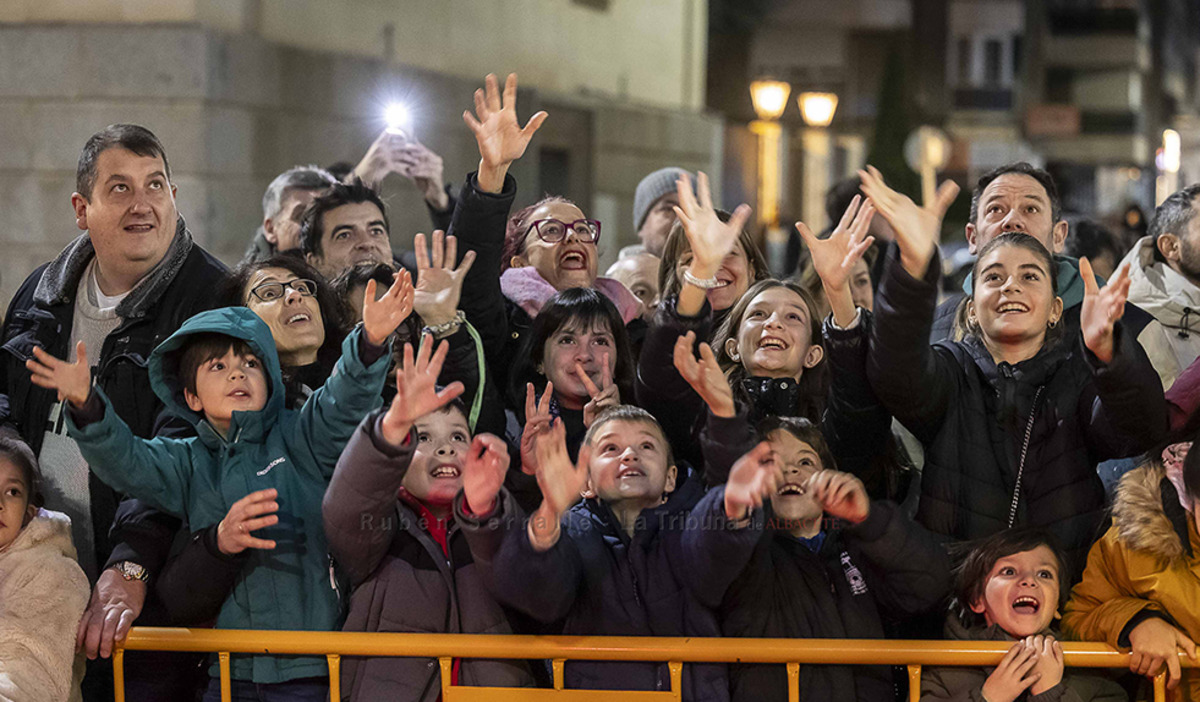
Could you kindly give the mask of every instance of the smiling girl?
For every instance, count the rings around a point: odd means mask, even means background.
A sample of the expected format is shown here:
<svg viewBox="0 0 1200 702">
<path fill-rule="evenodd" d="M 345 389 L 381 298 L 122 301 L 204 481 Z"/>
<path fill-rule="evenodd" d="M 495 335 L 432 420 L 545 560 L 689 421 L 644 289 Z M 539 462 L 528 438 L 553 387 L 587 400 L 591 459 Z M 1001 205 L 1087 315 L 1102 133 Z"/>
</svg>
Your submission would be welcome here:
<svg viewBox="0 0 1200 702">
<path fill-rule="evenodd" d="M 967 304 L 969 333 L 962 341 L 927 344 L 937 298 L 939 267 L 936 255 L 942 217 L 958 190 L 951 182 L 942 186 L 936 203 L 921 208 L 885 185 L 877 170 L 861 173 L 865 191 L 896 232 L 878 295 L 867 369 L 871 383 L 884 405 L 925 445 L 925 458 L 917 520 L 936 533 L 956 539 L 979 539 L 1011 526 L 1030 525 L 1052 529 L 1066 549 L 1065 584 L 1074 583 L 1103 516 L 1105 495 L 1095 467 L 1100 460 L 1134 455 L 1152 447 L 1167 431 L 1167 412 L 1157 374 L 1132 335 L 1124 333 L 1120 321 L 1129 285 L 1126 270 L 1101 290 L 1085 258 L 1080 265 L 1087 286 L 1081 312 L 1082 334 L 1057 340 L 1062 312 L 1051 255 L 1036 239 L 1016 231 L 998 236 L 981 249 L 973 270 L 974 292 Z"/>
</svg>

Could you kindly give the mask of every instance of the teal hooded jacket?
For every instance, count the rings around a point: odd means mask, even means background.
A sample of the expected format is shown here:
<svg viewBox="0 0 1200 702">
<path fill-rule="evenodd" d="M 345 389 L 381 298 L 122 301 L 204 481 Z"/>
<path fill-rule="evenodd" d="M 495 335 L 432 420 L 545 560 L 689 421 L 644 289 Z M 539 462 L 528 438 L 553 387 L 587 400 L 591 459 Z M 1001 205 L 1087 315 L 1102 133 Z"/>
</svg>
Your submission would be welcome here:
<svg viewBox="0 0 1200 702">
<path fill-rule="evenodd" d="M 272 550 L 250 549 L 239 580 L 218 615 L 217 628 L 330 631 L 339 625 L 340 606 L 322 522 L 322 498 L 341 452 L 362 418 L 379 405 L 391 354 L 385 353 L 368 367 L 360 361 L 361 328 L 348 335 L 333 375 L 298 411 L 285 409 L 284 388 L 275 344 L 268 326 L 246 307 L 231 307 L 204 312 L 191 318 L 155 350 L 148 361 L 152 389 L 168 408 L 196 425 L 197 437 L 140 439 L 130 431 L 98 388 L 94 389 L 105 405 L 103 419 L 80 427 L 68 412 L 68 430 L 97 476 L 118 491 L 136 497 L 158 509 L 184 518 L 194 531 L 220 522 L 234 503 L 255 490 L 278 489 L 279 524 L 256 531 L 254 536 L 277 542 Z M 234 413 L 225 438 L 201 414 L 187 408 L 178 367 L 182 348 L 193 334 L 216 332 L 246 341 L 261 361 L 268 378 L 268 397 L 262 410 Z M 328 674 L 322 657 L 233 656 L 232 677 L 264 684 Z"/>
</svg>

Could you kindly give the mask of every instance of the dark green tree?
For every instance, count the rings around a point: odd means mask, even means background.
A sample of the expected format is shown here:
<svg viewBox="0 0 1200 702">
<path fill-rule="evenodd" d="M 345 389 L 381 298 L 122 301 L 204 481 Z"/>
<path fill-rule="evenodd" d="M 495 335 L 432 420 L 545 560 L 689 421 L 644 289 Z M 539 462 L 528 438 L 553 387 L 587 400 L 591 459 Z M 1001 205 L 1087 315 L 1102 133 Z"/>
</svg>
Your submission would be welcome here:
<svg viewBox="0 0 1200 702">
<path fill-rule="evenodd" d="M 879 91 L 873 134 L 868 154 L 867 162 L 879 169 L 891 187 L 912 197 L 919 202 L 920 196 L 920 178 L 908 165 L 904 156 L 904 145 L 909 134 L 916 128 L 917 124 L 912 113 L 911 100 L 907 83 L 907 58 L 894 44 L 889 51 Z"/>
</svg>

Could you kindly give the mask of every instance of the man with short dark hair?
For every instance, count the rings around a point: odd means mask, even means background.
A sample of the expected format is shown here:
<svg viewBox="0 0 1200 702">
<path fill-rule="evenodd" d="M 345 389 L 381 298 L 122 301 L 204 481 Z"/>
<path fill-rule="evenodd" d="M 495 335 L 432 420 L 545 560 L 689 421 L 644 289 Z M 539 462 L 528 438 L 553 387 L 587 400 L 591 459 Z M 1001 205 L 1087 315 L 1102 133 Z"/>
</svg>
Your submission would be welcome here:
<svg viewBox="0 0 1200 702">
<path fill-rule="evenodd" d="M 1153 316 L 1155 320 L 1143 329 L 1138 338 L 1162 380 L 1164 389 L 1169 388 L 1175 380 L 1200 354 L 1200 217 L 1196 217 L 1200 183 L 1171 194 L 1157 209 L 1150 223 L 1148 232 L 1123 259 L 1122 265 L 1129 264 L 1131 283 L 1128 299 Z"/>
<path fill-rule="evenodd" d="M 327 280 L 332 280 L 356 264 L 368 262 L 393 264 L 394 260 L 390 239 L 390 231 L 385 205 L 375 191 L 363 184 L 336 184 L 329 192 L 314 200 L 302 217 L 300 233 L 300 246 L 306 258 Z"/>
<path fill-rule="evenodd" d="M 108 535 L 121 496 L 95 477 L 73 441 L 66 435 L 62 405 L 54 392 L 34 384 L 24 364 L 36 345 L 57 357 L 74 361 L 78 352 L 85 353 L 96 383 L 111 399 L 122 419 L 140 436 L 153 437 L 163 406 L 151 390 L 145 363 L 154 347 L 193 314 L 210 306 L 211 293 L 226 274 L 224 266 L 195 243 L 177 211 L 170 167 L 162 144 L 152 132 L 138 125 L 114 124 L 90 137 L 80 155 L 72 203 L 77 228 L 84 231 L 53 260 L 33 271 L 13 297 L 4 320 L 2 340 L 5 353 L 0 361 L 0 420 L 14 425 L 40 458 L 47 506 L 70 515 L 78 559 L 96 587 L 80 628 L 88 656 L 104 655 L 141 612 L 146 596 L 146 584 L 165 560 L 180 521 L 157 513 L 147 513 L 138 522 L 137 537 L 117 544 Z"/>
<path fill-rule="evenodd" d="M 1062 215 L 1058 189 L 1049 172 L 1024 162 L 1017 162 L 1002 166 L 987 173 L 980 178 L 972 194 L 970 216 L 965 232 L 970 252 L 975 254 L 995 237 L 1008 232 L 1023 232 L 1037 239 L 1053 254 L 1058 267 L 1057 275 L 1058 295 L 1063 301 L 1065 330 L 1079 332 L 1079 313 L 1083 298 L 1084 283 L 1079 271 L 1078 260 L 1061 254 L 1070 228 Z M 973 279 L 969 275 L 963 283 L 963 294 L 950 296 L 937 307 L 930 342 L 961 337 L 962 330 L 956 322 L 960 306 L 973 291 Z M 1128 303 L 1122 325 L 1139 333 L 1151 317 Z"/>
</svg>

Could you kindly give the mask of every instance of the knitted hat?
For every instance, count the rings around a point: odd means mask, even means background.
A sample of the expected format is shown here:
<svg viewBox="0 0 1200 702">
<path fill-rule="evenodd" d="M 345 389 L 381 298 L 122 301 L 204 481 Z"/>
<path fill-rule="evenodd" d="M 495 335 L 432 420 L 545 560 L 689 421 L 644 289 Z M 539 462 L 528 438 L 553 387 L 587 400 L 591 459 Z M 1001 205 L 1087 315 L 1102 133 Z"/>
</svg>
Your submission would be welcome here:
<svg viewBox="0 0 1200 702">
<path fill-rule="evenodd" d="M 633 210 L 635 232 L 640 229 L 654 203 L 663 196 L 676 191 L 676 182 L 681 175 L 688 175 L 695 188 L 695 175 L 679 167 L 666 167 L 653 172 L 643 178 L 639 183 L 636 189 Z"/>
</svg>

